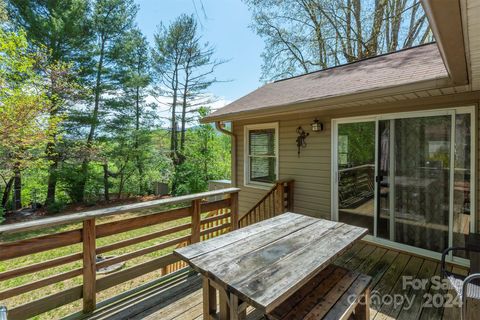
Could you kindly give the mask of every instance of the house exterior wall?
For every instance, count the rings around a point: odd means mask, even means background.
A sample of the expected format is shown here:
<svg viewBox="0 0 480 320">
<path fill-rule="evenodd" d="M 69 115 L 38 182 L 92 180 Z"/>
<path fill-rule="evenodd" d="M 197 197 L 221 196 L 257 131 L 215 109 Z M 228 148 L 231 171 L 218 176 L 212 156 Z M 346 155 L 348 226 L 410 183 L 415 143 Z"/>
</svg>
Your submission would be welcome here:
<svg viewBox="0 0 480 320">
<path fill-rule="evenodd" d="M 300 213 L 328 219 L 331 219 L 331 149 L 332 133 L 331 120 L 338 118 L 402 112 L 426 110 L 454 107 L 475 105 L 477 109 L 476 139 L 477 143 L 476 157 L 477 161 L 477 172 L 480 166 L 477 154 L 480 143 L 480 136 L 478 126 L 480 114 L 478 107 L 479 97 L 473 98 L 464 94 L 447 95 L 440 104 L 437 99 L 434 104 L 429 98 L 416 101 L 405 101 L 405 105 L 393 107 L 387 104 L 349 108 L 334 111 L 309 113 L 304 111 L 296 114 L 273 116 L 248 120 L 234 121 L 233 129 L 237 140 L 237 154 L 236 169 L 237 185 L 241 190 L 239 197 L 240 215 L 244 214 L 257 203 L 268 190 L 244 186 L 244 125 L 278 122 L 279 126 L 279 179 L 295 179 L 294 198 L 294 211 Z M 301 150 L 300 156 L 297 156 L 296 137 L 296 130 L 298 126 L 302 126 L 304 130 L 310 133 L 306 140 L 307 146 Z M 312 132 L 310 125 L 315 118 L 324 123 L 324 132 Z M 480 192 L 480 183 L 477 183 L 477 194 Z M 479 224 L 479 215 L 476 213 L 477 227 Z M 480 202 L 477 196 L 477 208 L 480 208 Z M 478 181 L 478 173 L 476 174 L 476 181 Z"/>
</svg>

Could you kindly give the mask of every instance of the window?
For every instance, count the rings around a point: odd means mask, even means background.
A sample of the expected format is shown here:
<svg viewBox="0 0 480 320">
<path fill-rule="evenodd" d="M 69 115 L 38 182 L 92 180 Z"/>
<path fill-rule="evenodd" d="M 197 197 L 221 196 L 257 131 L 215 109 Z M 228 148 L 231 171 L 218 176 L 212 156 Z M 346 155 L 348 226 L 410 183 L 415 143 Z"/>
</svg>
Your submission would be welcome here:
<svg viewBox="0 0 480 320">
<path fill-rule="evenodd" d="M 245 130 L 246 148 L 245 153 L 246 157 L 245 162 L 245 182 L 249 185 L 269 185 L 273 183 L 277 180 L 278 170 L 278 123 L 271 123 L 269 124 L 255 125 L 245 126 Z"/>
</svg>

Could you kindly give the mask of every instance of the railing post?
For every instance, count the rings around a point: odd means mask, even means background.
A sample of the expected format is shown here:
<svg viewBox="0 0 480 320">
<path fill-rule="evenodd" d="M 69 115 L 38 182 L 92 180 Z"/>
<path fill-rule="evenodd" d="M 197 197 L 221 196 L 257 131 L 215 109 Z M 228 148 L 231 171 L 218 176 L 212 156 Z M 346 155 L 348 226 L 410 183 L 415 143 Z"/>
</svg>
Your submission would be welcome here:
<svg viewBox="0 0 480 320">
<path fill-rule="evenodd" d="M 196 199 L 198 200 L 193 200 L 191 206 L 192 222 L 191 243 L 193 243 L 200 242 L 201 222 L 201 199 Z"/>
<path fill-rule="evenodd" d="M 288 202 L 287 209 L 288 211 L 292 211 L 294 207 L 294 180 L 292 180 L 287 183 L 288 187 L 288 192 L 287 196 Z"/>
<path fill-rule="evenodd" d="M 275 215 L 284 213 L 285 211 L 285 199 L 284 194 L 285 196 L 285 191 L 284 182 L 278 182 L 276 187 L 275 202 Z"/>
<path fill-rule="evenodd" d="M 92 312 L 95 308 L 96 304 L 96 240 L 95 219 L 90 219 L 83 222 L 82 236 L 83 246 L 83 312 L 86 313 Z"/>
<path fill-rule="evenodd" d="M 231 231 L 239 228 L 239 205 L 238 196 L 239 196 L 238 192 L 236 192 L 230 194 L 230 201 L 231 221 Z"/>
</svg>

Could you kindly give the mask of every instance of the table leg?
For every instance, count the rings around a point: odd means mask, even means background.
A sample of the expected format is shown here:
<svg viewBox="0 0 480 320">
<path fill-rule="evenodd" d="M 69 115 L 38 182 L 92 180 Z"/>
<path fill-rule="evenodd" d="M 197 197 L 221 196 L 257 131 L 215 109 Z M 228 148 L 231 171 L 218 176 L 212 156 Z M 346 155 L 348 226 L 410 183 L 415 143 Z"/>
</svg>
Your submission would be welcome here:
<svg viewBox="0 0 480 320">
<path fill-rule="evenodd" d="M 357 320 L 369 320 L 370 318 L 370 307 L 371 293 L 370 288 L 367 288 L 364 295 L 360 300 L 358 304 L 355 309 L 355 317 L 353 317 Z"/>
<path fill-rule="evenodd" d="M 246 304 L 241 301 L 236 295 L 232 294 L 230 294 L 230 308 L 231 320 L 244 320 L 246 317 Z"/>
<path fill-rule="evenodd" d="M 230 309 L 228 293 L 224 290 L 219 290 L 219 319 L 222 320 L 230 320 Z"/>
<path fill-rule="evenodd" d="M 216 292 L 215 288 L 211 285 L 211 280 L 205 277 L 203 277 L 203 319 L 206 320 L 211 320 L 213 316 L 214 317 L 216 316 L 217 308 L 216 296 Z"/>
</svg>

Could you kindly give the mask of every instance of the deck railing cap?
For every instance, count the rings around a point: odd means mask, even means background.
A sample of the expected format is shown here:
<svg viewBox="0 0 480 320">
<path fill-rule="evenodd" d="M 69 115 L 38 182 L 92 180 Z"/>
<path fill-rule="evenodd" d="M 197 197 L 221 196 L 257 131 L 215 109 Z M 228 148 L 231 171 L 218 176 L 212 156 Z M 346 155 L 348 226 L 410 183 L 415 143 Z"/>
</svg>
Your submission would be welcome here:
<svg viewBox="0 0 480 320">
<path fill-rule="evenodd" d="M 215 196 L 236 193 L 242 189 L 231 187 L 233 188 L 228 188 L 193 194 L 143 202 L 100 209 L 89 211 L 70 214 L 61 216 L 10 224 L 0 226 L 0 235 L 9 234 L 40 229 L 54 226 L 81 222 L 90 219 L 114 215 L 127 212 L 131 212 L 143 209 L 166 205 L 172 205 Z"/>
</svg>

